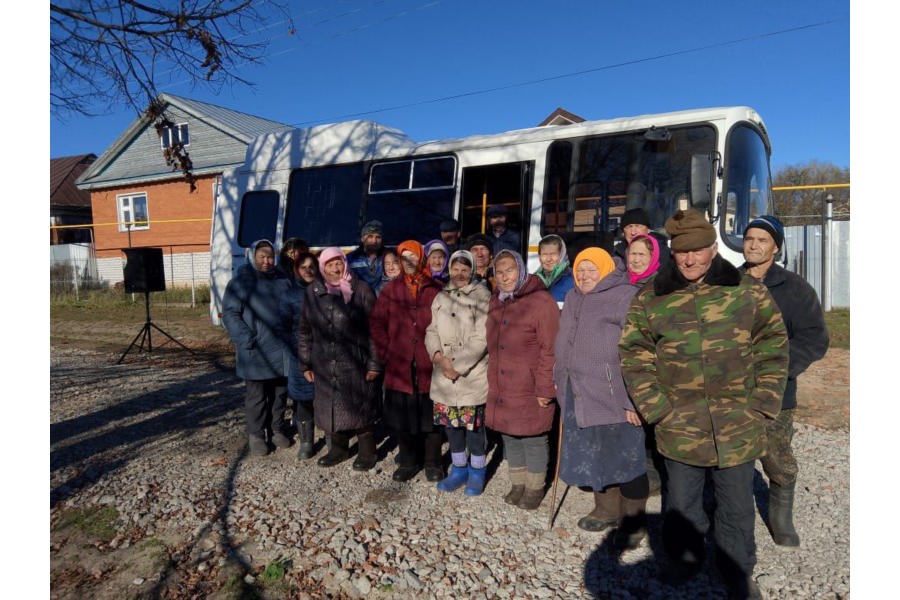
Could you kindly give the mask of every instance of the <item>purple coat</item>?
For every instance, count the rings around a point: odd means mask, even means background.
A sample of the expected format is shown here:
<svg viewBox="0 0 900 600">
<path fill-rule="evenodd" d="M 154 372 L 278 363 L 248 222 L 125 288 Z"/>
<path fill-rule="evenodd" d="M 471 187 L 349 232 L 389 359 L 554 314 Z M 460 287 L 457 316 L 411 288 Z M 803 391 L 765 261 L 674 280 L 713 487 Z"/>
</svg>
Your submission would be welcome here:
<svg viewBox="0 0 900 600">
<path fill-rule="evenodd" d="M 575 415 L 579 428 L 625 422 L 625 410 L 636 410 L 628 395 L 621 372 L 618 345 L 630 302 L 639 288 L 630 284 L 627 271 L 618 268 L 602 279 L 589 293 L 582 293 L 576 286 L 566 294 L 555 344 L 554 380 L 557 387 L 557 399 L 565 415 L 566 385 L 570 379 L 575 400 Z"/>
</svg>

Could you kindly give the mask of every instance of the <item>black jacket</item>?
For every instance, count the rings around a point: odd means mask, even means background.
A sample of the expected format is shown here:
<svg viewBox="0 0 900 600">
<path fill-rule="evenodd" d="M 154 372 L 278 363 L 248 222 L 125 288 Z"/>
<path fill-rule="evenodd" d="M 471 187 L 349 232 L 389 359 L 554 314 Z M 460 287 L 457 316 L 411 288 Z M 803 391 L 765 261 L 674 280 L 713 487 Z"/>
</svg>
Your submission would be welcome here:
<svg viewBox="0 0 900 600">
<path fill-rule="evenodd" d="M 782 410 L 796 408 L 797 377 L 802 373 L 814 362 L 824 357 L 829 345 L 829 337 L 822 308 L 816 293 L 812 286 L 801 277 L 773 263 L 767 272 L 763 280 L 780 310 L 788 333 L 790 357 L 788 381 L 782 403 Z M 740 270 L 745 273 L 747 265 L 743 265 Z"/>
</svg>

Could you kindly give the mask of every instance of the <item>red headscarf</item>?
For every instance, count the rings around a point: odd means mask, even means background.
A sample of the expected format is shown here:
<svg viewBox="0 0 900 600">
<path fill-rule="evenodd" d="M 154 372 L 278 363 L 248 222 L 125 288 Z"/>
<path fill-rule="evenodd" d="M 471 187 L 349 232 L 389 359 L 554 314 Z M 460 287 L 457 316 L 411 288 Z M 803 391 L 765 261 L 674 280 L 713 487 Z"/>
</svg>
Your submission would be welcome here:
<svg viewBox="0 0 900 600">
<path fill-rule="evenodd" d="M 414 240 L 406 240 L 398 245 L 397 249 L 397 253 L 400 258 L 401 266 L 405 263 L 402 254 L 406 251 L 412 252 L 417 258 L 417 269 L 415 273 L 410 275 L 403 269 L 402 276 L 407 288 L 414 299 L 416 298 L 419 290 L 427 275 L 426 270 L 426 258 L 422 244 Z"/>
</svg>

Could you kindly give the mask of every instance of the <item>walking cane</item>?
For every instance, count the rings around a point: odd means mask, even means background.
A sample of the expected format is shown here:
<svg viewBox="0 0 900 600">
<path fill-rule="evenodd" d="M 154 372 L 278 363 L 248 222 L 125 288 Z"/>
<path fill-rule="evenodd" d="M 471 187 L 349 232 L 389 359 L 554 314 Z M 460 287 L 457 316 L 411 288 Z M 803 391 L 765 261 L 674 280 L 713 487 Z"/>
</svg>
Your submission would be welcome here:
<svg viewBox="0 0 900 600">
<path fill-rule="evenodd" d="M 555 463 L 554 475 L 553 479 L 551 497 L 551 508 L 548 526 L 548 531 L 552 529 L 555 515 L 557 511 L 556 502 L 556 496 L 558 484 L 560 460 L 561 460 L 563 427 L 563 418 L 560 414 L 559 429 L 557 444 L 557 455 Z"/>
</svg>

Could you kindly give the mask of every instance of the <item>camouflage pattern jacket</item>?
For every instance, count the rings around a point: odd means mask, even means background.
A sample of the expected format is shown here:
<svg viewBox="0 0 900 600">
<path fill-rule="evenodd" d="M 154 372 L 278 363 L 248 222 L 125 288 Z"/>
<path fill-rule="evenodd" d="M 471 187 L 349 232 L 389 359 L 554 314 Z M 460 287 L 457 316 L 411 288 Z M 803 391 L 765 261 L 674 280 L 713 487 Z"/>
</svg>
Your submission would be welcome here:
<svg viewBox="0 0 900 600">
<path fill-rule="evenodd" d="M 691 284 L 682 277 L 673 262 L 660 270 L 652 284 L 648 284 L 633 298 L 620 342 L 622 370 L 630 396 L 646 422 L 654 424 L 658 451 L 669 459 L 696 466 L 729 467 L 749 462 L 763 455 L 766 449 L 765 420 L 778 416 L 788 373 L 788 341 L 782 317 L 766 287 L 749 276 L 743 276 L 727 260 L 717 255 L 701 284 Z"/>
</svg>

